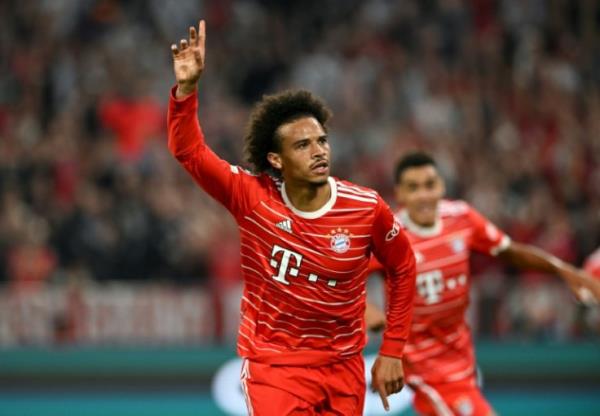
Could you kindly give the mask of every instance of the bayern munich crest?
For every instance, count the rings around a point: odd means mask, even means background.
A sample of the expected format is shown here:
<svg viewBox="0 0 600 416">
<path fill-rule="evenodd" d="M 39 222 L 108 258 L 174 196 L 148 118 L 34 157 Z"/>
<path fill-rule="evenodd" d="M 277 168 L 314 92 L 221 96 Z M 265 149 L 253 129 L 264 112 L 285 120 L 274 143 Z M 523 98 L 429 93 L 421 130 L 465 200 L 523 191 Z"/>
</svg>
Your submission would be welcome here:
<svg viewBox="0 0 600 416">
<path fill-rule="evenodd" d="M 349 233 L 347 229 L 342 230 L 340 227 L 335 230 L 330 231 L 332 234 L 330 242 L 330 245 L 333 251 L 337 253 L 344 253 L 348 251 L 350 247 L 350 237 Z"/>
</svg>

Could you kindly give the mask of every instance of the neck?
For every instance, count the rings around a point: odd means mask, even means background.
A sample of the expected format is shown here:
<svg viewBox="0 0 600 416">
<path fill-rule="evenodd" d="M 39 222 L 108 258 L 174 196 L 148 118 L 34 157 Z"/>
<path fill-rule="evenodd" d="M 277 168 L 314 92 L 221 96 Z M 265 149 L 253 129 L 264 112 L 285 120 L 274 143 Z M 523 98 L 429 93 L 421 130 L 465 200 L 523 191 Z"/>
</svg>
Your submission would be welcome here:
<svg viewBox="0 0 600 416">
<path fill-rule="evenodd" d="M 295 183 L 286 181 L 285 184 L 286 193 L 291 203 L 296 209 L 309 212 L 318 210 L 328 202 L 331 196 L 331 185 L 327 182 L 320 184 L 295 184 Z"/>
<path fill-rule="evenodd" d="M 403 210 L 400 215 L 401 215 L 401 220 L 408 229 L 415 234 L 424 237 L 431 237 L 437 235 L 441 232 L 442 228 L 442 223 L 438 217 L 433 224 L 420 224 L 414 221 L 410 216 L 407 210 Z"/>
</svg>

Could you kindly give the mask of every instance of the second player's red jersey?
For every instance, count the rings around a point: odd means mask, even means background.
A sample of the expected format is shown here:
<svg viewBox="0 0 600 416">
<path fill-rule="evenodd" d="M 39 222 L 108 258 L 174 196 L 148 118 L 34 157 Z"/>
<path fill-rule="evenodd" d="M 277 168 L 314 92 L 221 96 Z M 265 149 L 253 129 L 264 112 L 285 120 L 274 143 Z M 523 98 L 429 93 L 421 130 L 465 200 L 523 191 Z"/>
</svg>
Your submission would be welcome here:
<svg viewBox="0 0 600 416">
<path fill-rule="evenodd" d="M 412 222 L 404 209 L 395 214 L 401 223 L 414 251 L 417 265 L 417 277 L 415 305 L 411 331 L 405 350 L 405 370 L 409 382 L 416 377 L 427 383 L 435 383 L 460 380 L 472 376 L 475 370 L 475 362 L 470 331 L 465 319 L 465 313 L 469 303 L 469 294 L 471 282 L 469 267 L 469 258 L 472 251 L 495 255 L 508 246 L 510 239 L 465 202 L 442 200 L 439 206 L 439 215 L 434 227 L 424 228 Z M 379 264 L 371 268 L 382 268 Z"/>
<path fill-rule="evenodd" d="M 508 246 L 510 239 L 465 202 L 443 200 L 439 207 L 439 218 L 434 228 L 422 228 L 412 222 L 405 211 L 401 211 L 397 214 L 413 247 L 417 264 L 417 281 L 414 313 L 409 343 L 406 347 L 406 357 L 408 376 L 417 376 L 428 382 L 455 381 L 471 376 L 475 370 L 475 364 L 470 331 L 465 319 L 465 313 L 469 303 L 469 295 L 471 280 L 469 268 L 469 259 L 471 251 L 477 251 L 491 255 L 495 255 Z"/>
<path fill-rule="evenodd" d="M 329 201 L 318 211 L 304 213 L 294 208 L 288 198 L 284 182 L 265 174 L 254 175 L 217 157 L 206 145 L 197 118 L 197 100 L 194 95 L 178 101 L 171 97 L 169 116 L 169 147 L 172 152 L 205 191 L 225 206 L 235 218 L 241 234 L 242 271 L 245 287 L 241 303 L 241 321 L 238 340 L 238 354 L 252 360 L 273 364 L 298 365 L 316 365 L 334 362 L 359 353 L 365 344 L 365 284 L 369 259 L 372 253 L 393 272 L 387 281 L 388 295 L 392 306 L 388 312 L 390 324 L 385 333 L 381 354 L 401 357 L 409 329 L 414 297 L 415 267 L 414 256 L 407 240 L 391 211 L 375 191 L 330 177 L 329 182 L 331 193 Z"/>
</svg>

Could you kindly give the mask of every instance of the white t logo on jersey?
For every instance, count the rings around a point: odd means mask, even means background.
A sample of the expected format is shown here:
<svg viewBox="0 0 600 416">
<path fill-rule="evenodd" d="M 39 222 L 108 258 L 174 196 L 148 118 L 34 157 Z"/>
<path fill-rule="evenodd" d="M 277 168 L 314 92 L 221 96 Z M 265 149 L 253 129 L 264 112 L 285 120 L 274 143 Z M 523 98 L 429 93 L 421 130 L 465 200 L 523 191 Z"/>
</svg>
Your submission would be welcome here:
<svg viewBox="0 0 600 416">
<path fill-rule="evenodd" d="M 284 284 L 289 285 L 289 281 L 285 280 L 288 273 L 290 276 L 297 277 L 299 272 L 299 268 L 302 261 L 302 255 L 277 245 L 274 245 L 272 250 L 270 264 L 273 267 L 277 269 L 277 274 L 272 276 L 273 279 Z M 276 260 L 276 256 L 279 252 L 283 253 L 279 262 Z M 290 264 L 290 259 L 294 260 L 295 265 L 291 267 Z"/>
<path fill-rule="evenodd" d="M 441 271 L 439 269 L 427 272 L 418 274 L 416 278 L 417 289 L 420 296 L 425 299 L 425 304 L 432 304 L 440 301 L 440 295 L 444 289 L 444 284 Z"/>
</svg>

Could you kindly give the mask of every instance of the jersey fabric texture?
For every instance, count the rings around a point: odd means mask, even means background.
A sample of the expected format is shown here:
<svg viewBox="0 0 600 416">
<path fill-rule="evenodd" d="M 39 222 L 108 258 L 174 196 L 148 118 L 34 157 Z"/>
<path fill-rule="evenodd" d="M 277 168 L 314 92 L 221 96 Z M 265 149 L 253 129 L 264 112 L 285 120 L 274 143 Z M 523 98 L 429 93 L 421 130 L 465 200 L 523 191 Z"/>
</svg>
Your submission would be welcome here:
<svg viewBox="0 0 600 416">
<path fill-rule="evenodd" d="M 245 286 L 241 304 L 241 322 L 238 339 L 238 354 L 255 362 L 276 365 L 314 366 L 332 364 L 360 353 L 365 343 L 365 285 L 370 255 L 374 254 L 391 272 L 386 282 L 389 305 L 388 316 L 390 324 L 385 331 L 381 354 L 402 358 L 412 313 L 415 283 L 414 255 L 406 238 L 390 209 L 375 191 L 330 177 L 331 198 L 320 210 L 305 213 L 294 208 L 287 196 L 284 182 L 265 174 L 255 175 L 221 159 L 207 146 L 197 117 L 198 105 L 196 93 L 177 101 L 172 90 L 168 117 L 169 149 L 202 188 L 225 207 L 235 217 L 241 236 L 241 265 Z"/>
</svg>

